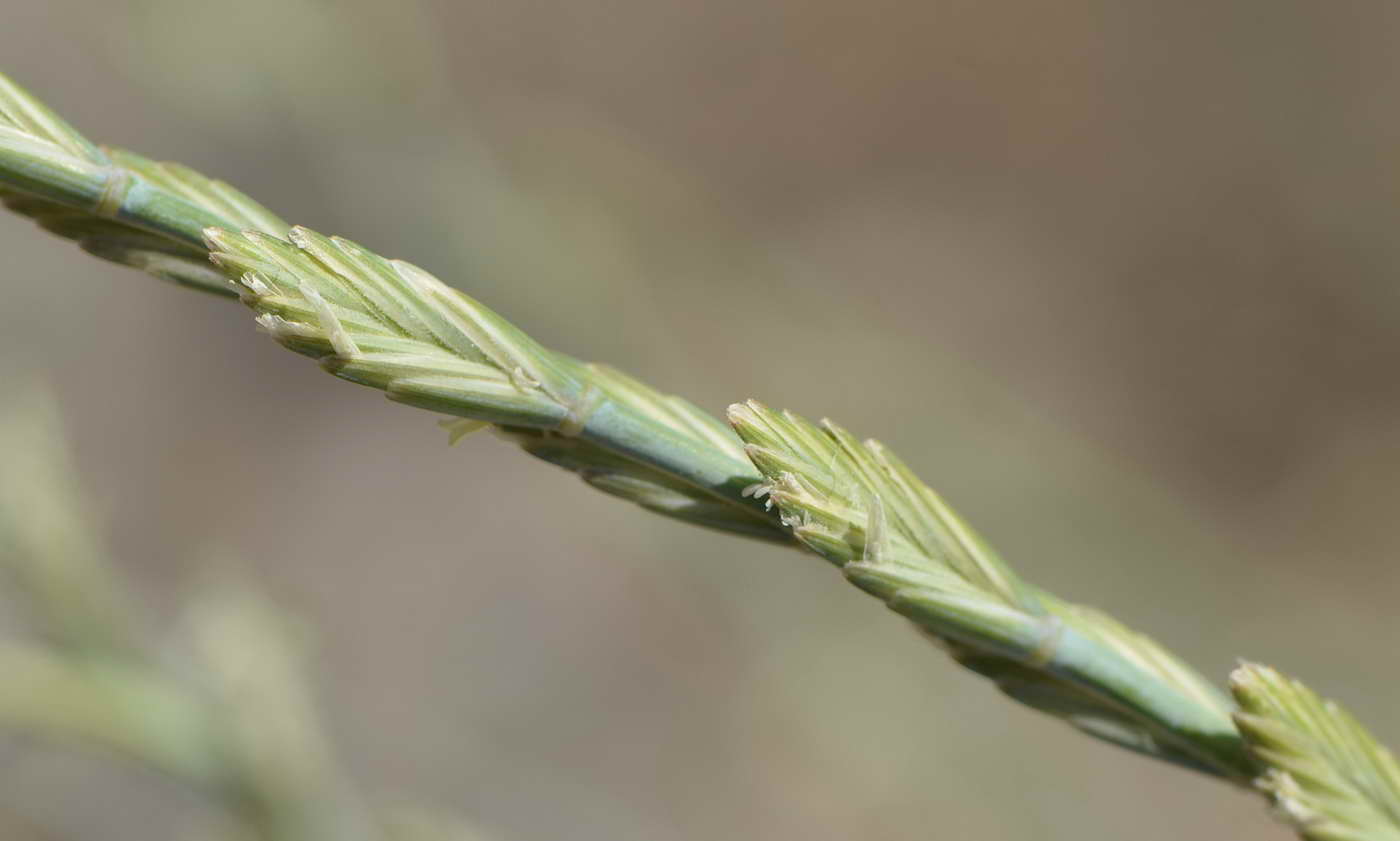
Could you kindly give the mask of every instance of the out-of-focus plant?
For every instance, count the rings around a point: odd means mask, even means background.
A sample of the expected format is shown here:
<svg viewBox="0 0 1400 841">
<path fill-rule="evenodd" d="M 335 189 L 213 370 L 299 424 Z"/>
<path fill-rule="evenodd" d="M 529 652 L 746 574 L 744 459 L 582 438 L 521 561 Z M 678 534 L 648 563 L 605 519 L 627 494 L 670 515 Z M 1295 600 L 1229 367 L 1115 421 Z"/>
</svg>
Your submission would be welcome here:
<svg viewBox="0 0 1400 841">
<path fill-rule="evenodd" d="M 371 810 L 342 775 L 327 744 L 305 675 L 301 634 L 276 608 L 243 580 L 228 572 L 208 578 L 184 609 L 178 651 L 155 647 L 150 641 L 135 598 L 105 558 L 78 498 L 53 406 L 36 391 L 12 384 L 0 419 L 0 581 L 23 620 L 23 632 L 0 639 L 0 727 L 64 747 L 104 752 L 149 766 L 202 791 L 219 814 L 212 816 L 207 837 L 276 841 L 469 841 L 477 837 L 464 827 L 426 813 Z"/>
<path fill-rule="evenodd" d="M 681 398 L 665 395 L 614 370 L 545 348 L 483 305 L 410 263 L 387 259 L 356 243 L 291 226 L 237 190 L 183 167 L 96 146 L 20 88 L 0 77 L 0 192 L 7 206 L 96 255 L 185 285 L 242 300 L 265 333 L 341 378 L 381 390 L 392 400 L 451 415 L 452 437 L 489 425 L 530 453 L 577 474 L 590 485 L 666 516 L 740 535 L 801 546 L 838 566 L 853 584 L 884 601 L 968 668 L 989 678 L 1007 695 L 1111 743 L 1236 783 L 1258 782 L 1307 838 L 1377 838 L 1400 832 L 1400 817 L 1375 780 L 1389 778 L 1390 759 L 1357 727 L 1345 731 L 1298 712 L 1312 707 L 1285 700 L 1271 705 L 1236 682 L 1237 703 L 1164 648 L 1098 611 L 1068 603 L 1025 581 L 899 459 L 875 441 L 861 442 L 829 421 L 816 424 L 752 401 L 729 408 L 730 428 Z"/>
</svg>

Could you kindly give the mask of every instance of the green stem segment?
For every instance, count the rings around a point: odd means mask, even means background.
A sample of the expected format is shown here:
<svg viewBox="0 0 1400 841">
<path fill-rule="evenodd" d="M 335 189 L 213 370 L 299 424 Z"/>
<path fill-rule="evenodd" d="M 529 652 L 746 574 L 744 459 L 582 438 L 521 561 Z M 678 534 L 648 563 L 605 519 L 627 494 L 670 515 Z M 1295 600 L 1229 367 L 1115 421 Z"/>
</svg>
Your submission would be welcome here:
<svg viewBox="0 0 1400 841">
<path fill-rule="evenodd" d="M 38 144 L 11 129 L 0 126 L 0 182 L 8 188 L 177 241 L 203 249 L 203 230 L 208 227 L 228 224 L 227 220 L 147 182 L 131 171 L 111 163 L 101 163 L 56 153 L 51 144 Z"/>
</svg>

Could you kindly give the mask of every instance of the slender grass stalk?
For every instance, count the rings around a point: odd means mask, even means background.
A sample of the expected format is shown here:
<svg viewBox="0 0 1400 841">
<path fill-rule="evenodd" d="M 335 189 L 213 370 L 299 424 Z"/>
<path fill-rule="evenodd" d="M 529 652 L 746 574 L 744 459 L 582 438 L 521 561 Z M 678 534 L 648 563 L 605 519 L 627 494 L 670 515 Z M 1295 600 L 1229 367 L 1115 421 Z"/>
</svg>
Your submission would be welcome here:
<svg viewBox="0 0 1400 841">
<path fill-rule="evenodd" d="M 1234 691 L 1243 709 L 1168 651 L 1096 610 L 1070 604 L 1026 582 L 900 460 L 876 441 L 861 443 L 832 423 L 817 425 L 751 401 L 730 408 L 731 430 L 693 405 L 611 370 L 546 348 L 482 304 L 410 263 L 387 259 L 351 241 L 288 225 L 242 192 L 184 167 L 94 145 L 22 89 L 0 76 L 0 196 L 8 207 L 96 255 L 190 287 L 241 299 L 267 334 L 343 379 L 381 390 L 392 400 L 456 417 L 447 424 L 452 439 L 488 424 L 532 454 L 573 472 L 594 487 L 663 515 L 749 537 L 798 544 L 840 567 L 850 581 L 906 617 L 963 665 L 992 679 L 1008 695 L 1100 738 L 1146 755 L 1242 783 L 1264 770 L 1263 784 L 1308 839 L 1395 838 L 1397 776 L 1390 756 L 1305 690 L 1252 668 L 1236 675 Z M 256 757 L 276 744 L 253 749 L 254 775 L 298 774 L 295 760 L 264 765 Z M 301 702 L 285 695 L 274 705 L 290 738 Z M 315 745 L 304 743 L 299 756 L 317 768 Z"/>
<path fill-rule="evenodd" d="M 822 461 L 851 447 L 784 451 L 782 445 L 813 444 L 817 433 L 795 425 L 807 439 L 770 438 L 785 423 L 756 405 L 730 415 L 748 446 L 720 422 L 680 398 L 670 397 L 607 367 L 588 364 L 545 348 L 483 305 L 410 263 L 381 257 L 354 242 L 286 224 L 234 189 L 181 167 L 96 147 L 11 82 L 0 90 L 0 112 L 11 124 L 0 131 L 0 184 L 28 197 L 8 199 L 10 206 L 102 256 L 127 262 L 134 252 L 110 246 L 134 235 L 160 238 L 182 262 L 160 268 L 192 285 L 215 289 L 194 267 L 195 254 L 206 254 L 263 329 L 282 345 L 314 359 L 338 377 L 384 391 L 392 400 L 496 426 L 528 451 L 578 474 L 595 487 L 666 515 L 748 536 L 799 543 L 833 560 L 859 541 L 867 506 L 848 499 L 840 510 L 825 510 L 836 486 L 822 487 L 829 501 L 806 497 L 802 512 L 784 504 L 783 476 L 811 480 L 817 473 L 782 461 L 786 456 Z M 1125 747 L 1231 778 L 1247 776 L 1241 745 L 1221 695 L 1155 645 L 1100 615 L 1062 603 L 1023 584 L 965 527 L 960 533 L 980 555 L 954 555 L 960 567 L 922 591 L 856 550 L 847 572 L 855 583 L 885 598 L 943 638 L 961 643 L 956 655 L 968 666 L 992 675 L 1009 695 Z M 887 507 L 896 530 L 914 528 L 909 510 L 926 490 L 901 464 L 898 491 L 879 485 L 875 514 Z M 870 464 L 850 457 L 827 482 L 860 483 L 869 479 Z M 805 524 L 811 516 L 828 527 L 819 533 Z M 772 490 L 766 502 L 750 492 L 759 486 Z M 924 562 L 921 574 L 933 575 L 938 565 Z"/>
<path fill-rule="evenodd" d="M 368 841 L 378 836 L 365 806 L 335 763 L 307 683 L 302 640 L 268 601 L 240 580 L 225 575 L 206 583 L 187 607 L 185 625 L 207 695 L 206 706 L 221 735 L 216 756 L 223 766 L 223 795 L 238 805 L 241 816 L 262 837 L 275 841 Z"/>
<path fill-rule="evenodd" d="M 205 788 L 223 784 L 214 727 L 201 703 L 186 688 L 143 667 L 110 660 L 69 656 L 49 645 L 0 640 L 0 726 L 69 744 L 93 745 Z"/>
<path fill-rule="evenodd" d="M 11 380 L 11 397 L 0 412 L 0 506 L 0 570 L 9 594 L 34 622 L 35 638 L 0 637 L 0 727 L 73 747 L 100 750 L 152 768 L 198 790 L 231 814 L 246 839 L 265 841 L 464 841 L 477 837 L 462 826 L 421 811 L 372 814 L 338 768 L 320 722 L 302 661 L 302 637 L 260 594 L 229 574 L 209 581 L 186 607 L 181 638 L 186 643 L 179 659 L 153 652 L 137 622 L 135 602 L 107 561 L 83 514 L 49 402 Z"/>
<path fill-rule="evenodd" d="M 56 437 L 61 424 L 50 402 L 27 393 L 20 375 L 7 376 L 10 406 L 0 413 L 0 442 L 25 442 L 7 447 L 0 475 L 0 570 L 9 591 L 18 597 L 40 635 L 58 645 L 96 655 L 123 656 L 139 648 L 140 629 L 131 595 L 105 562 L 102 551 L 77 506 L 59 502 L 78 498 L 73 483 L 74 471 Z"/>
</svg>

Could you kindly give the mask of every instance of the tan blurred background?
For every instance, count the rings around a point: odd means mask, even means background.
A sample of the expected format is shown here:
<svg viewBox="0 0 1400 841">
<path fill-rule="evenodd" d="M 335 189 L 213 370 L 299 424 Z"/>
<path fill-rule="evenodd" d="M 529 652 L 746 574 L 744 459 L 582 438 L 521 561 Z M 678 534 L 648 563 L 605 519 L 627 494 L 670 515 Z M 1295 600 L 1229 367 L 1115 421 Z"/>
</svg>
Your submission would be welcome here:
<svg viewBox="0 0 1400 841">
<path fill-rule="evenodd" d="M 1296 671 L 1400 743 L 1395 489 L 1400 488 L 1400 84 L 1400 4 L 1354 2 L 815 2 L 243 0 L 239 3 L 7 1 L 0 17 L 0 65 L 98 139 L 225 177 L 291 219 L 418 262 L 497 308 L 552 346 L 616 364 L 715 410 L 745 396 L 840 420 L 897 448 L 1031 579 L 1073 600 L 1105 606 L 1221 679 L 1239 655 Z M 117 556 L 165 621 L 212 553 L 234 553 L 318 634 L 321 693 L 345 763 L 367 791 L 462 812 L 499 839 L 1284 839 L 1256 800 L 1211 781 L 1111 750 L 998 698 L 813 558 L 667 523 L 616 502 L 484 435 L 449 449 L 431 417 L 333 379 L 259 335 L 242 309 L 97 262 L 15 218 L 0 218 L 0 359 L 50 379 L 73 428 L 79 465 Z M 7 748 L 0 756 L 0 809 L 24 808 L 66 838 L 169 838 L 199 805 L 167 782 L 100 761 Z"/>
</svg>

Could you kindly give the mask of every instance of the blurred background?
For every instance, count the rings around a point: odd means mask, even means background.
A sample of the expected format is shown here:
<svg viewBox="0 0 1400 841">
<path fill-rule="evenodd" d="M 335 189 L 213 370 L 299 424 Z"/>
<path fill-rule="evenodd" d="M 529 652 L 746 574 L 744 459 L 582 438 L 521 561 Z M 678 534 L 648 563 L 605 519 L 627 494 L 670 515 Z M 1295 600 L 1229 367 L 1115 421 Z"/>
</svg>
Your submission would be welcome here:
<svg viewBox="0 0 1400 841">
<path fill-rule="evenodd" d="M 1029 578 L 1064 597 L 1104 607 L 1221 679 L 1241 655 L 1279 665 L 1349 705 L 1384 738 L 1400 743 L 1395 501 L 1400 482 L 1400 238 L 1393 233 L 1400 208 L 1400 4 L 1354 2 L 819 2 L 243 0 L 239 3 L 10 1 L 0 33 L 2 68 L 96 139 L 226 178 L 289 219 L 418 263 L 494 307 L 550 346 L 617 366 L 716 411 L 745 396 L 839 421 L 898 450 Z M 460 812 L 499 840 L 1286 838 L 1254 797 L 1101 745 L 996 696 L 815 558 L 672 524 L 615 501 L 483 434 L 450 449 L 431 417 L 336 380 L 259 336 L 241 308 L 114 268 L 8 215 L 0 219 L 0 360 L 53 384 L 107 542 L 161 626 L 212 555 L 233 556 L 314 634 L 317 687 L 341 761 L 364 790 Z M 170 838 L 195 804 L 164 780 L 75 754 L 27 751 L 2 743 L 0 809 L 23 809 L 60 838 Z"/>
</svg>

